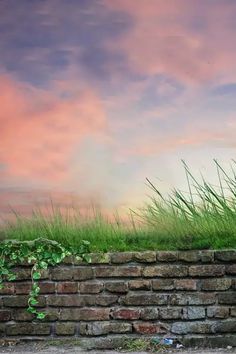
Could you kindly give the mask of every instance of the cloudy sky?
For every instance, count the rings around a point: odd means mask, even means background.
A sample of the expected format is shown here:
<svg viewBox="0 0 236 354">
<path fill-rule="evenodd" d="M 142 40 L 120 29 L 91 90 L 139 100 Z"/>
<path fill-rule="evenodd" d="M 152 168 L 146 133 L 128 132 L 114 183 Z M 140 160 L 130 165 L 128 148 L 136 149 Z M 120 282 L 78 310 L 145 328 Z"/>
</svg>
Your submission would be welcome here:
<svg viewBox="0 0 236 354">
<path fill-rule="evenodd" d="M 149 178 L 164 192 L 173 186 L 181 187 L 185 184 L 180 160 L 184 159 L 195 172 L 202 171 L 209 179 L 214 178 L 213 157 L 226 166 L 236 153 L 236 0 L 0 0 L 0 215 L 7 215 L 10 205 L 23 212 L 29 209 L 34 202 L 43 203 L 50 195 L 57 203 L 66 204 L 71 197 L 84 206 L 93 201 L 105 208 L 124 208 L 139 205 L 150 192 L 145 184 L 145 177 Z"/>
</svg>

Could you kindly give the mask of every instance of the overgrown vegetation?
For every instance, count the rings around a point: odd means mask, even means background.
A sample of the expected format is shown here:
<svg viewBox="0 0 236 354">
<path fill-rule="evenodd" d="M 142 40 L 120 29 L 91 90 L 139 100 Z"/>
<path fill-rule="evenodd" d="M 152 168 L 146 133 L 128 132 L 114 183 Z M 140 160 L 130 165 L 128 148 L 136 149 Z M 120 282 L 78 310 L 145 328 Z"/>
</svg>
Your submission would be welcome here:
<svg viewBox="0 0 236 354">
<path fill-rule="evenodd" d="M 93 218 L 85 219 L 81 216 L 79 211 L 74 211 L 73 215 L 62 213 L 60 209 L 52 207 L 51 213 L 45 217 L 39 209 L 34 210 L 30 218 L 23 217 L 15 213 L 15 222 L 8 222 L 2 230 L 2 234 L 5 239 L 32 240 L 42 237 L 59 242 L 65 247 L 77 248 L 83 240 L 88 240 L 91 245 L 91 250 L 101 252 L 112 251 L 149 250 L 202 249 L 212 248 L 216 249 L 236 247 L 236 176 L 235 161 L 232 161 L 231 173 L 227 173 L 215 159 L 214 161 L 219 184 L 215 186 L 202 177 L 200 181 L 194 177 L 187 165 L 183 162 L 186 175 L 187 192 L 175 189 L 165 198 L 155 185 L 148 179 L 147 180 L 153 194 L 143 208 L 136 211 L 132 210 L 130 216 L 130 222 L 128 226 L 120 219 L 116 217 L 113 222 L 109 221 L 97 210 Z"/>
<path fill-rule="evenodd" d="M 64 247 L 57 242 L 41 238 L 40 238 L 30 242 L 19 241 L 19 242 L 8 240 L 4 242 L 0 243 L 0 289 L 3 288 L 6 281 L 13 281 L 17 279 L 17 273 L 14 272 L 14 266 L 26 263 L 31 265 L 31 277 L 32 283 L 31 290 L 29 294 L 27 312 L 34 314 L 37 319 L 45 319 L 45 313 L 37 310 L 37 306 L 39 303 L 38 298 L 40 291 L 39 281 L 41 277 L 42 271 L 47 270 L 49 266 L 54 266 L 62 262 L 65 257 L 73 255 L 77 258 L 89 262 L 89 245 L 88 241 L 83 241 L 78 248 L 68 248 Z"/>
</svg>

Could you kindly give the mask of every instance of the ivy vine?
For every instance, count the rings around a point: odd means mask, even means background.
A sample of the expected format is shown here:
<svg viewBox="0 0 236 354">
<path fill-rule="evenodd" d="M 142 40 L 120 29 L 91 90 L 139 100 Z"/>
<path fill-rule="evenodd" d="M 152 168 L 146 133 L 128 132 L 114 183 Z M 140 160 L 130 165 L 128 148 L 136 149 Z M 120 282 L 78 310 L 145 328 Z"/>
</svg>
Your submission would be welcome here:
<svg viewBox="0 0 236 354">
<path fill-rule="evenodd" d="M 38 300 L 40 289 L 39 281 L 42 275 L 42 271 L 47 270 L 49 266 L 54 266 L 62 262 L 65 257 L 70 256 L 75 256 L 78 260 L 90 262 L 89 251 L 89 247 L 90 243 L 87 241 L 82 241 L 81 245 L 77 249 L 70 247 L 65 247 L 57 242 L 43 238 L 39 238 L 33 241 L 22 241 L 8 240 L 0 243 L 0 289 L 4 288 L 4 282 L 8 281 L 8 283 L 17 279 L 17 275 L 14 271 L 15 266 L 27 263 L 32 266 L 31 271 L 31 281 L 32 283 L 29 295 L 27 312 L 34 314 L 37 319 L 44 319 L 46 315 L 45 313 L 37 310 Z"/>
</svg>

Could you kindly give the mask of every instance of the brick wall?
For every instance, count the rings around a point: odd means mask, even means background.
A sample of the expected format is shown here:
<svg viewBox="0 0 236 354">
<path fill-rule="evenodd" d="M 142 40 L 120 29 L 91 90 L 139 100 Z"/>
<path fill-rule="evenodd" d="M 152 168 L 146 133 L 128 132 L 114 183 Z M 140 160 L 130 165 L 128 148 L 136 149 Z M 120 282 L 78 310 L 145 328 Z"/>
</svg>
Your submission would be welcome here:
<svg viewBox="0 0 236 354">
<path fill-rule="evenodd" d="M 178 337 L 187 345 L 225 346 L 229 345 L 236 346 L 236 250 L 225 251 L 135 252 L 106 254 L 102 256 L 97 254 L 92 254 L 92 264 L 81 264 L 70 258 L 58 267 L 51 269 L 43 274 L 41 282 L 41 294 L 39 298 L 39 307 L 48 314 L 43 321 L 33 319 L 32 315 L 26 312 L 27 300 L 30 287 L 30 268 L 26 266 L 21 266 L 17 269 L 17 282 L 5 284 L 5 289 L 0 290 L 0 337 L 7 338 L 59 338 L 64 337 L 89 338 L 88 343 L 93 343 L 97 347 L 111 347 L 117 341 L 142 335 L 147 336 L 165 336 Z"/>
</svg>

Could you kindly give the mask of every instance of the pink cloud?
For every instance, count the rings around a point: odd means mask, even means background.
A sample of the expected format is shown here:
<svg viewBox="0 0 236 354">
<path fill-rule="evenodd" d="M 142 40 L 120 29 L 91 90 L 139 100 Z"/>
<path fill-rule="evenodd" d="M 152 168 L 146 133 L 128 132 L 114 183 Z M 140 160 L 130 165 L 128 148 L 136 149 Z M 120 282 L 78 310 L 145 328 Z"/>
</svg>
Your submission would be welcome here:
<svg viewBox="0 0 236 354">
<path fill-rule="evenodd" d="M 0 103 L 1 108 L 0 115 L 0 162 L 8 168 L 4 170 L 8 176 L 21 177 L 32 180 L 32 179 L 49 181 L 62 180 L 67 177 L 69 160 L 74 148 L 77 147 L 83 137 L 87 135 L 98 135 L 106 130 L 106 116 L 101 102 L 93 90 L 88 89 L 78 92 L 71 87 L 69 82 L 66 84 L 69 95 L 65 98 L 61 97 L 64 91 L 60 91 L 61 86 L 51 91 L 34 88 L 16 82 L 7 77 L 0 77 L 0 92 L 1 90 Z"/>
<path fill-rule="evenodd" d="M 153 156 L 157 156 L 163 153 L 170 151 L 175 151 L 185 146 L 188 147 L 198 147 L 203 146 L 207 143 L 209 145 L 214 144 L 219 146 L 224 143 L 224 133 L 212 132 L 213 133 L 200 131 L 195 132 L 190 130 L 188 131 L 184 131 L 181 136 L 174 136 L 174 133 L 172 136 L 163 138 L 159 136 L 154 140 L 153 138 L 145 139 L 147 138 L 140 138 L 136 141 L 134 141 L 131 147 L 127 147 L 120 150 L 121 154 L 127 156 L 144 156 L 148 157 Z"/>
<path fill-rule="evenodd" d="M 231 24 L 236 13 L 236 3 L 226 3 L 222 1 L 213 5 L 211 1 L 179 0 L 151 0 L 147 1 L 139 0 L 103 0 L 108 9 L 115 11 L 123 11 L 130 15 L 134 22 L 133 26 L 127 32 L 114 42 L 107 43 L 111 51 L 121 51 L 126 54 L 130 67 L 138 73 L 149 75 L 163 74 L 188 84 L 202 83 L 217 79 L 221 80 L 225 76 L 232 79 L 232 75 L 236 77 L 235 60 L 236 62 L 235 30 Z M 196 21 L 200 24 L 195 25 Z"/>
</svg>

